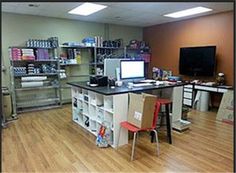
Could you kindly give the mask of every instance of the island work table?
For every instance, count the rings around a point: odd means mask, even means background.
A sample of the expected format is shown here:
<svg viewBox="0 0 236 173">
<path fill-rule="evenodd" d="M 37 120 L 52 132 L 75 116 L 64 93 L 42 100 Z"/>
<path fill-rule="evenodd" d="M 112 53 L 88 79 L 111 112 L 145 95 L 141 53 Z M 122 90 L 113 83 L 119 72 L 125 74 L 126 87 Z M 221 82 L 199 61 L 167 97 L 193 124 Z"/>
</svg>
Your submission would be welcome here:
<svg viewBox="0 0 236 173">
<path fill-rule="evenodd" d="M 71 90 L 72 94 L 72 120 L 96 136 L 102 123 L 108 126 L 111 130 L 110 141 L 110 145 L 114 148 L 128 143 L 128 131 L 125 129 L 121 129 L 119 143 L 118 145 L 118 138 L 119 132 L 120 122 L 127 120 L 128 106 L 128 92 L 152 92 L 158 90 L 169 88 L 172 90 L 172 124 L 177 121 L 181 120 L 182 113 L 183 91 L 183 87 L 186 83 L 180 83 L 157 85 L 129 88 L 125 85 L 118 87 L 112 88 L 108 86 L 102 87 L 92 87 L 87 85 L 87 82 L 71 82 L 67 83 L 72 86 Z M 167 130 L 169 141 L 171 141 L 171 126 Z"/>
</svg>

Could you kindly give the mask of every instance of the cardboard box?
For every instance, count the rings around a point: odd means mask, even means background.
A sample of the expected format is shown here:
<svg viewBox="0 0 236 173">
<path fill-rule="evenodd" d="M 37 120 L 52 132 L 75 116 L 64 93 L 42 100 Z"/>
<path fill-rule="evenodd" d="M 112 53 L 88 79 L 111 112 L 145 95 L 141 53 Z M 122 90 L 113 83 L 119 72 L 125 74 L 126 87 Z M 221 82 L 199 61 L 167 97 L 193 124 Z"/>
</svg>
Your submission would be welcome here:
<svg viewBox="0 0 236 173">
<path fill-rule="evenodd" d="M 129 101 L 128 118 L 128 122 L 140 128 L 148 128 L 152 127 L 153 118 L 154 114 L 156 100 L 156 96 L 142 93 L 142 94 L 129 93 Z"/>
</svg>

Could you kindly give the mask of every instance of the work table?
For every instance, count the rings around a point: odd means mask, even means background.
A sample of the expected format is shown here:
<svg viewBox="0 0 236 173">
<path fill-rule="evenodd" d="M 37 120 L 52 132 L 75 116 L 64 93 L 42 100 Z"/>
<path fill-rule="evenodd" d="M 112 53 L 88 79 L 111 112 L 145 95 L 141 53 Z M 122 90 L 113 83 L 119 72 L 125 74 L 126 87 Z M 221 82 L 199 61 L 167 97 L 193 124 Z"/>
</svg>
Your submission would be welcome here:
<svg viewBox="0 0 236 173">
<path fill-rule="evenodd" d="M 171 84 L 155 85 L 149 86 L 137 87 L 129 88 L 125 85 L 124 84 L 120 87 L 118 87 L 112 88 L 108 86 L 100 87 L 92 87 L 87 85 L 87 82 L 68 82 L 67 84 L 72 86 L 77 87 L 88 90 L 104 95 L 113 95 L 126 93 L 131 92 L 137 92 L 159 89 L 169 88 L 173 87 L 182 86 L 186 84 L 184 83 L 175 83 Z"/>
<path fill-rule="evenodd" d="M 112 88 L 108 86 L 100 87 L 92 87 L 87 85 L 87 82 L 68 82 L 67 84 L 71 86 L 72 100 L 72 120 L 79 125 L 94 135 L 97 136 L 97 135 L 102 124 L 105 124 L 111 131 L 109 137 L 110 145 L 114 148 L 128 143 L 128 134 L 127 130 L 122 129 L 119 136 L 120 123 L 123 121 L 127 121 L 127 117 L 129 101 L 129 92 L 146 92 L 150 91 L 151 93 L 157 90 L 161 90 L 169 88 L 172 96 L 172 125 L 177 122 L 181 119 L 182 111 L 183 86 L 187 83 L 172 83 L 160 85 L 154 85 L 138 87 L 128 88 L 126 84 L 119 87 Z M 167 128 L 167 137 L 170 144 L 171 144 L 171 129 L 170 124 Z M 170 120 L 170 116 L 166 116 Z"/>
</svg>

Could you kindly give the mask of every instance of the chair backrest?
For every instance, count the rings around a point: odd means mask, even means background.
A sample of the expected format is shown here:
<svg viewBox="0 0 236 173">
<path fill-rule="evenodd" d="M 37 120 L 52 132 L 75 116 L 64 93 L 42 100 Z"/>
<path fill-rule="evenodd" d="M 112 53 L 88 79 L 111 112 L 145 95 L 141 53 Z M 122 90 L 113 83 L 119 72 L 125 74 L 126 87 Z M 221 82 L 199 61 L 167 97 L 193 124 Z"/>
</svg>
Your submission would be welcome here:
<svg viewBox="0 0 236 173">
<path fill-rule="evenodd" d="M 161 105 L 158 101 L 157 103 L 156 101 L 155 108 L 153 119 L 152 128 L 156 128 L 156 125 L 158 117 L 158 113 L 160 112 Z"/>
</svg>

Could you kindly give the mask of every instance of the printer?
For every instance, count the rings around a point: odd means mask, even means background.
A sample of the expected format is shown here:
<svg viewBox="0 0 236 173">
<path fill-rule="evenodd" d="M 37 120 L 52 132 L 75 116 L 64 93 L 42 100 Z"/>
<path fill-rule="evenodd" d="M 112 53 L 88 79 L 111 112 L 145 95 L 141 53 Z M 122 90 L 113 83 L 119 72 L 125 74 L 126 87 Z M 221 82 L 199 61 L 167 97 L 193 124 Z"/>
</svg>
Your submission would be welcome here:
<svg viewBox="0 0 236 173">
<path fill-rule="evenodd" d="M 97 84 L 97 86 L 107 86 L 108 84 L 108 77 L 107 76 L 97 75 L 93 75 L 95 76 L 90 76 L 90 85 L 93 84 Z"/>
</svg>

